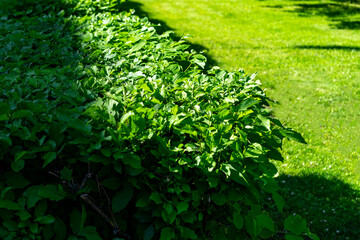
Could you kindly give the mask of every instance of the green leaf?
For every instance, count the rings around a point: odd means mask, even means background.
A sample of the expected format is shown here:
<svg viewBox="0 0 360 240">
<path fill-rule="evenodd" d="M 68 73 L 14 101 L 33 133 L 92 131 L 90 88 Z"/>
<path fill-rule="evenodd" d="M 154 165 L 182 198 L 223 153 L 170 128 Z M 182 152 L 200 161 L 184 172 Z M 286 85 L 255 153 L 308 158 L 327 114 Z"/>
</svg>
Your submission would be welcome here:
<svg viewBox="0 0 360 240">
<path fill-rule="evenodd" d="M 194 213 L 192 212 L 188 212 L 190 211 L 186 212 L 185 212 L 180 215 L 181 219 L 186 223 L 194 223 L 192 222 L 196 221 L 196 217 Z"/>
<path fill-rule="evenodd" d="M 61 122 L 66 123 L 72 122 L 71 121 L 78 118 L 78 114 L 77 114 L 70 110 L 69 109 L 59 108 L 60 109 L 56 109 L 56 115 L 55 113 L 56 118 Z"/>
<path fill-rule="evenodd" d="M 87 124 L 86 122 L 82 121 L 79 119 L 74 119 L 69 123 L 69 127 L 79 131 L 85 134 L 90 134 L 92 128 L 91 125 Z"/>
<path fill-rule="evenodd" d="M 83 36 L 83 41 L 88 42 L 92 40 L 93 36 L 91 32 L 89 32 L 84 35 Z"/>
<path fill-rule="evenodd" d="M 190 205 L 186 202 L 180 202 L 176 204 L 177 213 L 179 214 L 183 212 L 186 212 L 188 210 L 189 206 Z"/>
<path fill-rule="evenodd" d="M 44 168 L 46 166 L 54 160 L 56 159 L 56 153 L 54 152 L 50 152 L 46 153 L 43 157 L 44 161 L 45 160 L 42 167 Z"/>
<path fill-rule="evenodd" d="M 221 193 L 215 193 L 211 195 L 211 201 L 212 201 L 217 205 L 221 206 L 225 204 L 227 200 L 226 194 L 219 192 Z"/>
<path fill-rule="evenodd" d="M 25 165 L 25 161 L 22 159 L 19 160 L 11 162 L 11 167 L 14 172 L 18 172 L 22 170 L 23 169 Z"/>
<path fill-rule="evenodd" d="M 170 205 L 166 206 L 166 204 L 164 204 L 164 208 L 162 212 L 161 213 L 163 220 L 167 223 L 172 224 L 175 220 L 177 215 L 172 206 Z"/>
<path fill-rule="evenodd" d="M 50 224 L 55 222 L 55 218 L 54 217 L 50 215 L 46 215 L 46 216 L 39 217 L 34 220 L 37 221 L 41 224 Z"/>
<path fill-rule="evenodd" d="M 42 197 L 47 198 L 53 201 L 58 201 L 62 200 L 66 196 L 65 194 L 58 191 L 57 186 L 53 185 L 44 185 L 46 186 L 41 186 L 38 191 L 38 195 Z"/>
<path fill-rule="evenodd" d="M 100 154 L 94 154 L 90 156 L 89 155 L 88 160 L 89 162 L 102 163 L 104 164 L 105 163 L 109 161 L 109 159 L 104 156 Z"/>
<path fill-rule="evenodd" d="M 91 226 L 88 226 L 86 227 L 80 231 L 79 231 L 78 235 L 86 237 L 87 240 L 102 240 L 98 234 L 98 232 L 97 232 L 95 227 Z"/>
<path fill-rule="evenodd" d="M 161 232 L 160 236 L 160 240 L 167 240 L 174 239 L 175 237 L 175 233 L 173 229 L 169 227 L 166 227 L 162 229 Z"/>
<path fill-rule="evenodd" d="M 15 189 L 21 189 L 29 185 L 31 183 L 26 178 L 19 174 L 15 174 L 12 176 L 7 178 L 5 182 L 6 182 L 7 185 Z"/>
<path fill-rule="evenodd" d="M 141 161 L 140 157 L 135 154 L 126 154 L 122 160 L 124 164 L 131 166 L 132 168 L 139 169 L 141 168 Z"/>
<path fill-rule="evenodd" d="M 45 213 L 47 209 L 47 201 L 46 199 L 42 199 L 38 204 L 35 209 L 35 216 L 38 217 L 42 217 Z"/>
<path fill-rule="evenodd" d="M 134 115 L 134 112 L 130 111 L 131 112 L 128 112 L 121 117 L 120 122 L 120 123 L 124 124 L 122 123 L 126 123 L 125 122 L 129 117 Z"/>
<path fill-rule="evenodd" d="M 116 153 L 114 156 L 115 159 L 121 159 L 122 162 L 127 165 L 135 169 L 141 169 L 141 158 L 137 155 L 133 153 Z"/>
<path fill-rule="evenodd" d="M 136 207 L 141 208 L 147 206 L 149 202 L 149 197 L 141 197 L 136 203 Z"/>
<path fill-rule="evenodd" d="M 0 116 L 4 114 L 5 115 L 9 114 L 10 112 L 10 108 L 9 103 L 5 102 L 0 102 Z"/>
<path fill-rule="evenodd" d="M 306 144 L 306 141 L 304 139 L 301 135 L 301 134 L 290 129 L 280 129 L 280 133 L 285 137 L 291 140 L 293 140 L 297 142 Z"/>
<path fill-rule="evenodd" d="M 251 215 L 245 217 L 245 225 L 247 232 L 253 236 L 259 236 L 261 229 L 259 225 L 257 225 L 255 218 Z"/>
<path fill-rule="evenodd" d="M 43 239 L 46 240 L 48 240 L 55 239 L 54 234 L 53 228 L 53 224 L 49 225 L 45 225 L 43 228 L 43 232 L 42 230 L 43 235 Z"/>
<path fill-rule="evenodd" d="M 151 240 L 155 234 L 155 231 L 153 225 L 151 225 L 144 230 L 144 234 L 143 239 L 146 240 Z"/>
<path fill-rule="evenodd" d="M 29 208 L 33 208 L 36 204 L 41 198 L 38 194 L 38 192 L 40 188 L 40 186 L 32 186 L 28 188 L 27 188 L 24 193 L 23 195 L 27 198 L 27 207 Z"/>
<path fill-rule="evenodd" d="M 271 232 L 275 232 L 275 226 L 274 222 L 269 216 L 264 213 L 263 213 L 260 215 L 256 216 L 256 219 L 257 225 L 261 226 L 261 227 L 271 231 Z"/>
<path fill-rule="evenodd" d="M 305 239 L 301 237 L 296 235 L 289 234 L 285 234 L 285 239 L 288 240 L 303 240 Z"/>
<path fill-rule="evenodd" d="M 119 212 L 125 208 L 133 197 L 133 189 L 132 185 L 128 184 L 126 184 L 123 189 L 120 190 L 115 196 L 112 200 L 112 208 L 114 212 L 115 213 Z"/>
<path fill-rule="evenodd" d="M 174 211 L 173 210 L 172 204 L 168 203 L 164 203 L 163 206 L 163 207 L 169 215 L 170 214 Z"/>
<path fill-rule="evenodd" d="M 101 54 L 102 54 L 103 51 L 98 49 L 99 50 L 97 50 L 93 52 L 92 53 L 90 56 L 90 58 L 95 59 Z"/>
<path fill-rule="evenodd" d="M 121 185 L 121 183 L 120 178 L 116 177 L 109 177 L 111 178 L 107 178 L 102 181 L 101 180 L 101 184 L 105 187 L 109 189 L 114 190 L 118 189 Z"/>
<path fill-rule="evenodd" d="M 271 150 L 270 148 L 268 153 L 267 151 L 267 156 L 271 159 L 282 161 L 284 161 L 284 159 L 282 155 L 279 150 L 275 148 L 271 148 Z"/>
<path fill-rule="evenodd" d="M 62 178 L 67 181 L 70 181 L 72 178 L 72 169 L 67 169 L 69 168 L 65 167 L 60 171 L 60 174 L 61 178 Z"/>
<path fill-rule="evenodd" d="M 79 238 L 75 236 L 69 236 L 67 240 L 79 240 Z"/>
<path fill-rule="evenodd" d="M 34 223 L 30 225 L 30 231 L 35 234 L 38 233 L 39 227 L 37 223 Z"/>
<path fill-rule="evenodd" d="M 240 109 L 238 109 L 243 111 L 257 104 L 258 102 L 259 104 L 259 100 L 251 98 L 246 98 L 248 99 L 243 100 L 240 105 Z"/>
<path fill-rule="evenodd" d="M 201 54 L 197 54 L 192 57 L 194 58 L 193 62 L 198 65 L 203 69 L 204 69 L 206 64 L 206 60 L 207 60 L 205 56 Z"/>
<path fill-rule="evenodd" d="M 66 226 L 62 220 L 58 218 L 57 217 L 54 223 L 54 226 L 55 240 L 63 240 L 65 239 L 67 234 L 66 227 Z"/>
<path fill-rule="evenodd" d="M 314 240 L 320 240 L 320 239 L 316 234 L 310 233 L 305 234 L 311 239 Z"/>
<path fill-rule="evenodd" d="M 216 227 L 215 229 L 211 229 L 211 230 L 213 234 L 213 239 L 217 239 L 228 240 L 224 231 L 224 228 L 220 227 Z"/>
<path fill-rule="evenodd" d="M 302 216 L 296 215 L 290 215 L 290 216 L 286 218 L 284 224 L 285 230 L 287 230 L 291 233 L 296 234 L 294 235 L 299 235 L 308 231 L 307 226 L 306 220 L 301 217 Z"/>
<path fill-rule="evenodd" d="M 194 231 L 187 227 L 184 227 L 182 228 L 182 232 L 181 236 L 185 239 L 198 239 L 198 238 L 196 234 Z"/>
<path fill-rule="evenodd" d="M 202 68 L 203 70 L 205 68 L 206 62 L 198 59 L 195 59 L 194 62 L 196 64 Z"/>
<path fill-rule="evenodd" d="M 8 146 L 12 146 L 12 141 L 10 136 L 10 132 L 9 134 L 5 134 L 1 132 L 0 133 L 0 143 L 3 142 L 5 142 Z"/>
<path fill-rule="evenodd" d="M 139 168 L 135 169 L 137 168 L 128 167 L 127 169 L 127 173 L 131 176 L 136 176 L 142 173 L 144 170 L 143 168 Z"/>
<path fill-rule="evenodd" d="M 226 163 L 222 164 L 220 169 L 229 177 L 236 182 L 245 186 L 249 186 L 249 184 L 247 180 L 243 174 L 243 173 L 240 172 L 234 167 L 235 163 L 231 164 L 224 164 Z"/>
<path fill-rule="evenodd" d="M 20 211 L 15 214 L 18 216 L 19 216 L 21 221 L 25 221 L 32 217 L 32 215 L 28 213 L 28 212 L 24 210 L 25 211 Z"/>
<path fill-rule="evenodd" d="M 81 220 L 80 229 L 83 229 L 84 227 L 85 222 L 87 217 L 87 213 L 85 208 L 84 205 L 81 205 L 82 209 L 81 216 Z"/>
<path fill-rule="evenodd" d="M 282 196 L 276 192 L 272 194 L 273 198 L 275 202 L 275 204 L 279 211 L 282 212 L 282 211 L 285 206 L 285 202 Z"/>
<path fill-rule="evenodd" d="M 14 221 L 9 219 L 4 221 L 3 220 L 2 224 L 7 230 L 12 231 L 16 231 L 18 230 L 17 223 Z"/>
<path fill-rule="evenodd" d="M 111 149 L 105 148 L 101 148 L 100 151 L 105 157 L 111 157 L 112 154 Z"/>
<path fill-rule="evenodd" d="M 244 223 L 244 219 L 241 215 L 240 212 L 236 211 L 233 214 L 233 222 L 235 227 L 240 230 L 243 228 Z"/>
<path fill-rule="evenodd" d="M 146 45 L 146 41 L 145 40 L 141 40 L 141 41 L 133 46 L 130 50 L 131 52 L 135 52 L 138 51 Z"/>
<path fill-rule="evenodd" d="M 161 204 L 163 201 L 161 196 L 160 193 L 156 192 L 152 192 L 149 198 L 151 200 L 152 200 L 157 204 Z"/>
<path fill-rule="evenodd" d="M 213 188 L 215 188 L 217 185 L 218 187 L 219 181 L 220 180 L 218 176 L 209 176 L 208 178 L 209 186 Z"/>
<path fill-rule="evenodd" d="M 0 199 L 0 208 L 2 208 L 10 210 L 21 210 L 20 206 L 19 205 L 19 204 L 9 200 L 5 199 Z"/>
<path fill-rule="evenodd" d="M 75 235 L 77 235 L 81 229 L 81 224 L 82 216 L 80 212 L 75 208 L 74 207 L 70 215 L 70 224 L 72 231 Z"/>
<path fill-rule="evenodd" d="M 261 121 L 263 126 L 268 130 L 270 131 L 271 130 L 270 127 L 270 119 L 269 119 L 266 117 L 260 114 L 259 113 L 258 117 Z"/>
<path fill-rule="evenodd" d="M 10 119 L 9 116 L 10 115 L 2 114 L 0 116 L 0 121 L 6 121 Z"/>
<path fill-rule="evenodd" d="M 31 111 L 27 110 L 17 110 L 19 111 L 14 111 L 16 112 L 12 113 L 11 117 L 12 115 L 12 119 L 18 119 L 25 118 L 25 117 L 33 115 L 33 113 Z"/>
<path fill-rule="evenodd" d="M 15 162 L 23 158 L 28 152 L 29 151 L 23 151 L 15 153 L 15 159 L 14 160 Z"/>
</svg>

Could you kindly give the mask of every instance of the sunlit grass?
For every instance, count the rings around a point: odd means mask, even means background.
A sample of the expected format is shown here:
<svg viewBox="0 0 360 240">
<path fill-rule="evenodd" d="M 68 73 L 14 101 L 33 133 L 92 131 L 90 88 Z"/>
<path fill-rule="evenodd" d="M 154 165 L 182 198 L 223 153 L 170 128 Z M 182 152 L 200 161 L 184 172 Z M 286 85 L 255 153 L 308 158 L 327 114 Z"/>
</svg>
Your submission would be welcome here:
<svg viewBox="0 0 360 240">
<path fill-rule="evenodd" d="M 141 9 L 149 14 L 150 18 L 163 21 L 180 36 L 187 34 L 193 35 L 192 43 L 201 45 L 208 49 L 208 54 L 222 67 L 229 70 L 242 68 L 250 74 L 256 72 L 271 98 L 279 102 L 274 108 L 274 114 L 289 126 L 302 133 L 309 144 L 303 145 L 292 142 L 285 142 L 283 154 L 286 160 L 278 165 L 283 178 L 288 175 L 294 178 L 283 182 L 284 192 L 288 202 L 288 212 L 294 211 L 306 216 L 311 222 L 310 226 L 324 239 L 356 239 L 360 233 L 355 224 L 360 224 L 359 176 L 360 134 L 360 5 L 355 3 L 348 4 L 337 1 L 288 1 L 224 0 L 220 1 L 206 0 L 191 1 L 187 0 L 138 0 Z M 316 195 L 318 184 L 322 184 L 321 195 Z M 311 203 L 319 204 L 318 208 L 308 205 Z M 340 193 L 337 189 L 345 191 Z"/>
</svg>

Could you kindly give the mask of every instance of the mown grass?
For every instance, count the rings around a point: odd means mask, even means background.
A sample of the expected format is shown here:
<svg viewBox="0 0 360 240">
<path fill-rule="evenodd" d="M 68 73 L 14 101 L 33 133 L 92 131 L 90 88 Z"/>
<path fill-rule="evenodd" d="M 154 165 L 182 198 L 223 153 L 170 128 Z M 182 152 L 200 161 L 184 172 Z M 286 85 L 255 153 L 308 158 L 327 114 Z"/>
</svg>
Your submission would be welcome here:
<svg viewBox="0 0 360 240">
<path fill-rule="evenodd" d="M 220 66 L 229 70 L 243 68 L 249 73 L 259 72 L 258 76 L 270 97 L 279 102 L 274 107 L 274 114 L 289 126 L 302 133 L 309 144 L 303 145 L 286 141 L 283 152 L 286 160 L 278 165 L 281 175 L 279 179 L 284 191 L 288 212 L 300 214 L 307 218 L 311 229 L 323 239 L 357 239 L 360 235 L 360 187 L 359 183 L 360 175 L 360 135 L 358 130 L 360 125 L 360 4 L 356 1 L 298 1 L 270 0 L 266 1 L 248 0 L 225 0 L 221 1 L 203 0 L 194 1 L 186 0 L 138 0 L 128 2 L 129 7 L 136 8 L 139 14 L 142 10 L 154 20 L 159 20 L 175 31 L 180 36 L 187 34 L 192 35 L 191 43 L 206 48 L 210 57 Z"/>
</svg>

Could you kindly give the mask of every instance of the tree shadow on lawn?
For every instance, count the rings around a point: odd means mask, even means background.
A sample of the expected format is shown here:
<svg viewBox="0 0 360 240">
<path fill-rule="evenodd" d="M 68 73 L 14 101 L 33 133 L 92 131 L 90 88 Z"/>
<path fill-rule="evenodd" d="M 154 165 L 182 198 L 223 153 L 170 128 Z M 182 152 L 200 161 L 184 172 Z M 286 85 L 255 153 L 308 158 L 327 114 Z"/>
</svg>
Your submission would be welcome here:
<svg viewBox="0 0 360 240">
<path fill-rule="evenodd" d="M 346 20 L 342 20 L 338 22 L 339 23 L 334 24 L 334 26 L 340 29 L 351 29 L 349 30 L 354 29 L 352 30 L 356 29 L 360 29 L 360 21 Z"/>
<path fill-rule="evenodd" d="M 284 211 L 284 216 L 291 214 L 298 214 L 306 219 L 310 228 L 311 232 L 315 233 L 322 239 L 351 239 L 355 240 L 359 239 L 360 233 L 360 192 L 351 188 L 351 186 L 335 178 L 328 178 L 327 177 L 312 174 L 301 176 L 290 176 L 282 175 L 277 178 L 286 204 Z"/>
<path fill-rule="evenodd" d="M 326 17 L 333 23 L 330 25 L 338 29 L 351 29 L 353 30 L 360 29 L 360 24 L 359 17 L 354 18 L 355 15 L 360 13 L 360 1 L 344 1 L 339 0 L 335 1 L 317 2 L 318 3 L 311 2 L 301 1 L 301 3 L 294 3 L 292 2 L 269 6 L 266 7 L 277 8 L 293 7 L 295 9 L 287 10 L 285 11 L 297 13 L 301 16 L 306 17 L 317 15 Z"/>
<path fill-rule="evenodd" d="M 299 45 L 294 47 L 294 48 L 301 49 L 308 49 L 325 50 L 336 50 L 353 51 L 360 51 L 360 47 L 350 46 L 332 45 L 323 45 L 325 46 L 317 45 Z"/>
<path fill-rule="evenodd" d="M 144 11 L 143 6 L 143 4 L 137 2 L 131 1 L 126 1 L 119 6 L 121 11 L 128 11 L 132 9 L 135 10 L 135 15 L 139 16 L 140 17 L 146 17 L 150 20 L 149 21 L 157 25 L 156 29 L 159 34 L 165 33 L 167 31 L 172 31 L 176 30 L 170 27 L 163 21 L 158 19 L 150 18 L 148 13 Z M 210 56 L 207 52 L 209 49 L 203 45 L 192 43 L 187 42 L 188 45 L 190 45 L 189 50 L 194 50 L 197 52 L 204 52 L 202 53 L 207 59 L 207 63 L 205 69 L 209 69 L 214 66 L 218 66 L 218 62 Z M 175 34 L 174 38 L 177 42 L 178 41 L 182 39 L 182 36 Z"/>
</svg>

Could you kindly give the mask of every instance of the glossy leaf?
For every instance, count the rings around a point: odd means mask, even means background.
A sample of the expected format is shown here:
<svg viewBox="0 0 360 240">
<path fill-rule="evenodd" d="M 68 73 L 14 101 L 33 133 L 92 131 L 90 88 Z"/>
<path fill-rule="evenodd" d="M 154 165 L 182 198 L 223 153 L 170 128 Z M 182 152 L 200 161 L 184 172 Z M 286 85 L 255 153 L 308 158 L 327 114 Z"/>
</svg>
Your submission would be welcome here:
<svg viewBox="0 0 360 240">
<path fill-rule="evenodd" d="M 124 186 L 124 188 L 119 191 L 114 197 L 112 201 L 112 208 L 114 212 L 115 213 L 119 212 L 125 208 L 133 197 L 133 193 L 134 191 L 132 186 L 128 184 Z"/>
<path fill-rule="evenodd" d="M 46 166 L 54 160 L 56 159 L 56 153 L 54 152 L 50 152 L 46 153 L 43 157 L 44 161 L 43 166 L 44 167 Z"/>
<path fill-rule="evenodd" d="M 169 227 L 166 227 L 162 229 L 160 235 L 160 240 L 167 240 L 174 239 L 175 237 L 175 233 L 173 229 Z"/>
<path fill-rule="evenodd" d="M 297 235 L 299 235 L 305 232 L 307 232 L 307 229 L 306 220 L 301 217 L 302 216 L 296 215 L 291 215 L 285 219 L 284 225 L 285 229 Z"/>
<path fill-rule="evenodd" d="M 151 225 L 145 229 L 143 239 L 145 240 L 149 240 L 153 239 L 154 234 L 155 236 L 155 231 L 153 225 Z"/>
<path fill-rule="evenodd" d="M 19 210 L 21 209 L 19 205 L 17 205 L 19 204 L 10 200 L 2 199 L 0 199 L 0 208 L 11 210 Z"/>
<path fill-rule="evenodd" d="M 54 185 L 46 185 L 41 187 L 40 187 L 38 191 L 38 195 L 42 197 L 47 198 L 53 201 L 58 201 L 66 197 L 65 196 L 63 193 L 59 192 L 57 187 Z"/>
</svg>

